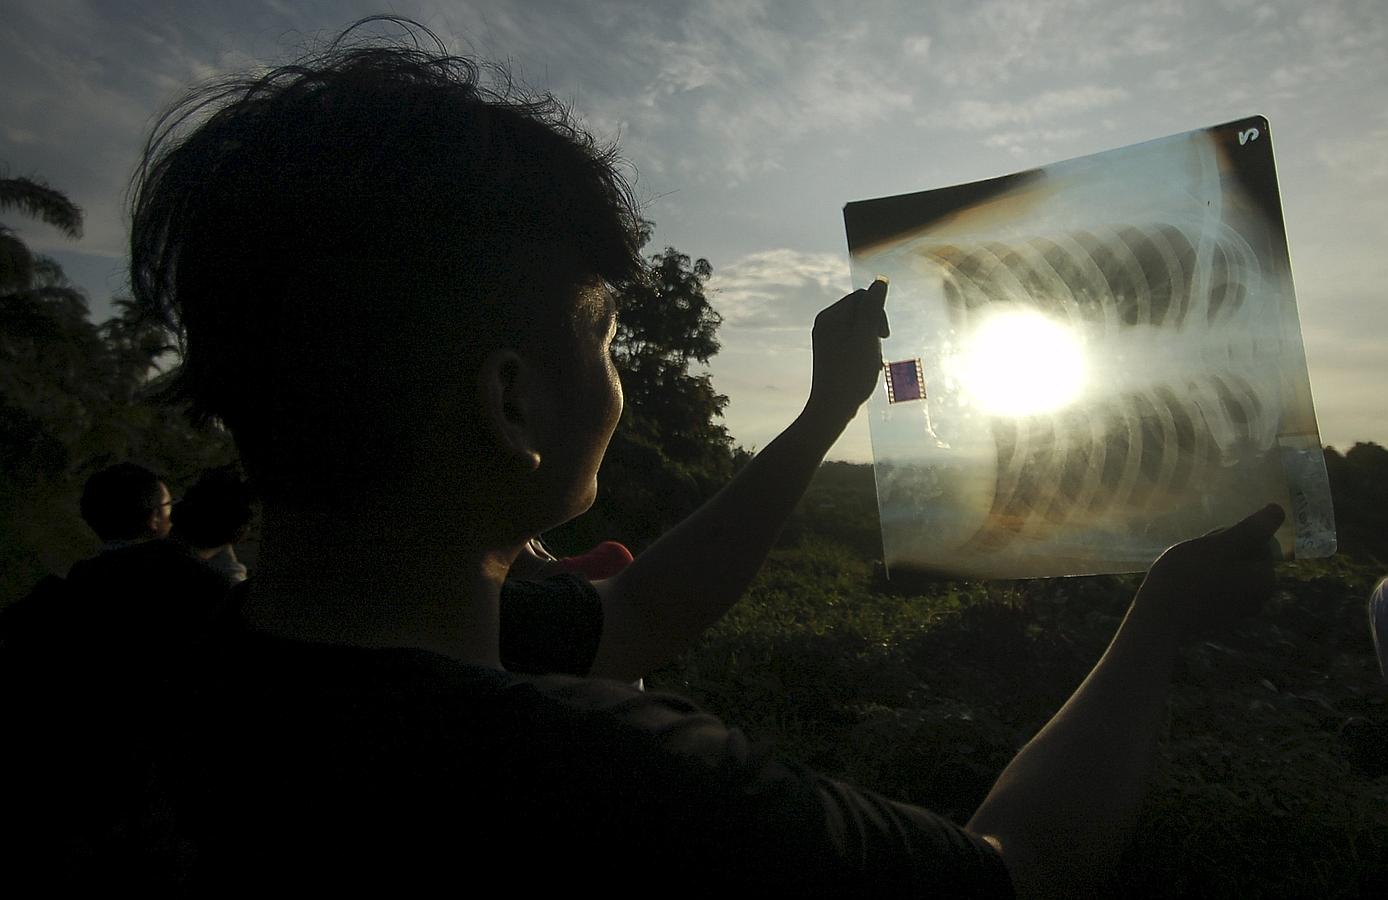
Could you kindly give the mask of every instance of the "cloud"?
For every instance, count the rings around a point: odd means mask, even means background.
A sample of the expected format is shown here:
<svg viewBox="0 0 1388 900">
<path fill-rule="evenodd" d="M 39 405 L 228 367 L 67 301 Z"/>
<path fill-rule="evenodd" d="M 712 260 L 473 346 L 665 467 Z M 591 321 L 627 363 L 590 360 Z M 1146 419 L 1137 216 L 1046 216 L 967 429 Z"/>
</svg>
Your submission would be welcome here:
<svg viewBox="0 0 1388 900">
<path fill-rule="evenodd" d="M 922 60 L 928 57 L 932 43 L 932 37 L 926 33 L 906 38 L 903 42 L 903 48 L 908 55 Z"/>
<path fill-rule="evenodd" d="M 673 133 L 688 134 L 690 121 L 697 125 L 699 159 L 686 155 L 689 165 L 675 167 L 696 177 L 717 174 L 739 183 L 781 167 L 784 154 L 807 139 L 837 136 L 891 120 L 914 104 L 914 86 L 909 73 L 892 63 L 901 52 L 883 53 L 877 34 L 852 12 L 828 3 L 805 4 L 792 19 L 762 3 L 704 2 L 690 4 L 679 17 L 651 22 L 625 34 L 624 56 L 644 64 L 632 73 L 642 80 L 631 100 L 644 111 L 640 140 L 648 139 L 678 146 Z M 917 34 L 911 46 L 918 52 L 928 51 L 929 35 Z"/>
<path fill-rule="evenodd" d="M 1004 149 L 1014 156 L 1023 157 L 1033 152 L 1037 145 L 1049 145 L 1071 141 L 1086 134 L 1082 128 L 1038 128 L 1025 130 L 1000 132 L 989 136 L 983 142 L 985 146 Z"/>
<path fill-rule="evenodd" d="M 1021 101 L 994 101 L 966 100 L 955 102 L 949 121 L 958 127 L 976 130 L 987 130 L 1008 125 L 1026 125 L 1074 116 L 1115 105 L 1130 98 L 1129 92 L 1122 88 L 1085 85 L 1077 87 L 1047 91 Z"/>
<path fill-rule="evenodd" d="M 1324 164 L 1338 174 L 1345 175 L 1361 183 L 1381 182 L 1388 178 L 1388 127 L 1378 127 L 1366 132 L 1350 137 L 1322 141 L 1316 145 L 1316 156 Z"/>
<path fill-rule="evenodd" d="M 850 273 L 846 259 L 834 253 L 806 253 L 785 247 L 747 254 L 718 269 L 709 285 L 713 305 L 725 318 L 719 333 L 722 349 L 709 366 L 717 389 L 731 399 L 724 419 L 737 440 L 746 447 L 763 447 L 798 414 L 807 398 L 812 366 L 811 331 L 815 315 L 851 290 Z"/>
<path fill-rule="evenodd" d="M 932 69 L 945 85 L 975 94 L 1005 84 L 1035 80 L 1038 75 L 1059 74 L 1069 78 L 1085 78 L 1135 59 L 1167 55 L 1179 46 L 1176 33 L 1183 20 L 1180 4 L 1157 2 L 1099 5 L 1083 0 L 1034 0 L 1025 4 L 1007 0 L 989 0 L 972 4 L 966 13 L 941 16 Z"/>
<path fill-rule="evenodd" d="M 152 117 L 194 81 L 232 66 L 239 57 L 216 48 L 202 31 L 183 30 L 163 16 L 126 15 L 99 4 L 56 0 L 41 7 L 17 5 L 10 29 L 0 29 L 0 81 L 7 86 L 0 99 L 0 118 L 6 122 L 1 149 L 16 172 L 38 175 L 74 200 L 85 212 L 84 238 L 78 246 L 41 230 L 26 234 L 40 250 L 71 247 L 90 254 L 117 255 L 124 253 L 125 229 L 122 219 L 123 190 Z"/>
<path fill-rule="evenodd" d="M 722 349 L 709 365 L 716 388 L 730 398 L 724 420 L 737 441 L 747 448 L 764 447 L 800 412 L 808 395 L 812 367 L 811 332 L 815 315 L 853 289 L 847 258 L 834 253 L 808 253 L 789 248 L 777 248 L 747 254 L 718 269 L 709 285 L 714 306 L 725 318 L 719 333 Z M 866 462 L 872 459 L 865 417 L 860 415 L 829 452 L 829 458 Z"/>
<path fill-rule="evenodd" d="M 725 330 L 735 328 L 743 330 L 788 328 L 807 332 L 817 312 L 849 291 L 851 278 L 847 262 L 841 255 L 826 253 L 807 253 L 787 248 L 780 248 L 749 254 L 716 271 L 709 284 L 714 305 L 724 317 Z"/>
</svg>

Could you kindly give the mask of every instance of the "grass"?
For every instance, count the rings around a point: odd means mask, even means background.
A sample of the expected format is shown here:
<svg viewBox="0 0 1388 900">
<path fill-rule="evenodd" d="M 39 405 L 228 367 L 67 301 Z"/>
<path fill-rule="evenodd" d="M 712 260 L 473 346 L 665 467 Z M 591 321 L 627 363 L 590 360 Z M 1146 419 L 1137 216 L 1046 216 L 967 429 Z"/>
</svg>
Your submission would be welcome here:
<svg viewBox="0 0 1388 900">
<path fill-rule="evenodd" d="M 892 797 L 921 804 L 959 821 L 967 820 L 1009 758 L 1063 702 L 1102 653 L 1140 579 L 1108 576 L 1009 583 L 945 582 L 903 589 L 881 579 L 870 468 L 830 466 L 823 471 L 746 598 L 680 660 L 648 679 L 650 687 L 684 692 L 757 738 L 774 742 L 784 756 Z M 1169 706 L 1170 718 L 1151 789 L 1114 889 L 1135 897 L 1388 897 L 1388 702 L 1367 631 L 1363 605 L 1380 569 L 1375 559 L 1343 555 L 1329 560 L 1291 563 L 1280 568 L 1280 591 L 1259 616 L 1232 632 L 1197 641 L 1181 657 Z"/>
</svg>

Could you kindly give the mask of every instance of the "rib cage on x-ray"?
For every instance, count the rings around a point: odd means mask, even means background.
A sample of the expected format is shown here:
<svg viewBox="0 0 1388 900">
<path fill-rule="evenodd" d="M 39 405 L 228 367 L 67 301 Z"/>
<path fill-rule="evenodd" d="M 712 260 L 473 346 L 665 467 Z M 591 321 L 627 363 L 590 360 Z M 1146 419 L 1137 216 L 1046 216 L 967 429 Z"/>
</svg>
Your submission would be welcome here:
<svg viewBox="0 0 1388 900">
<path fill-rule="evenodd" d="M 1118 224 L 1008 242 L 922 247 L 927 262 L 940 269 L 949 324 L 966 334 L 981 314 L 1001 307 L 1028 307 L 1063 322 L 1114 364 L 1090 385 L 1088 402 L 1050 413 L 1020 417 L 994 417 L 990 423 L 997 452 L 997 479 L 991 513 L 965 548 L 987 553 L 1001 549 L 1021 533 L 1038 538 L 1078 514 L 1090 522 L 1118 509 L 1131 516 L 1190 502 L 1189 493 L 1207 482 L 1203 475 L 1239 455 L 1274 448 L 1278 424 L 1276 402 L 1263 399 L 1278 386 L 1258 357 L 1275 335 L 1259 334 L 1248 298 L 1258 296 L 1260 273 L 1254 252 L 1236 231 L 1208 220 L 1190 225 L 1172 223 Z"/>
<path fill-rule="evenodd" d="M 920 390 L 874 393 L 869 410 L 885 565 L 888 569 L 1008 578 L 1138 571 L 1172 544 L 1233 522 L 1269 501 L 1283 504 L 1289 518 L 1276 535 L 1280 553 L 1316 557 L 1335 551 L 1333 512 L 1310 392 L 1267 121 L 1254 117 L 986 180 L 849 203 L 843 211 L 855 284 L 886 276 L 892 335 L 883 342 L 888 378 L 907 362 L 919 374 Z"/>
</svg>

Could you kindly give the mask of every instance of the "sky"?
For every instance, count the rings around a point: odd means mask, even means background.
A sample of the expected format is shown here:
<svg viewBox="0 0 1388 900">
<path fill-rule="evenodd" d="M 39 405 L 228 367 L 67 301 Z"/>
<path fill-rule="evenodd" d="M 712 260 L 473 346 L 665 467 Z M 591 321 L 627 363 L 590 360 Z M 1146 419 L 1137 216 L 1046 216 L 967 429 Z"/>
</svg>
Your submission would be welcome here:
<svg viewBox="0 0 1388 900">
<path fill-rule="evenodd" d="M 518 83 L 550 91 L 573 106 L 596 134 L 619 142 L 655 235 L 650 252 L 668 245 L 712 263 L 711 300 L 723 317 L 721 353 L 710 364 L 715 387 L 730 398 L 725 422 L 743 447 L 764 447 L 802 408 L 810 381 L 809 332 L 815 313 L 855 287 L 850 278 L 842 215 L 844 203 L 983 179 L 1258 114 L 1270 119 L 1310 376 L 1323 442 L 1345 449 L 1361 439 L 1387 444 L 1388 222 L 1388 12 L 1382 0 L 1259 2 L 1252 0 L 1189 0 L 1012 2 L 771 0 L 405 2 L 66 0 L 0 0 L 0 172 L 43 179 L 85 209 L 85 233 L 77 242 L 10 212 L 3 216 L 32 246 L 57 258 L 89 296 L 94 320 L 103 320 L 126 281 L 125 190 L 153 118 L 191 84 L 222 72 L 290 61 L 307 45 L 368 14 L 389 13 L 417 19 L 458 52 L 508 63 Z M 872 458 L 865 416 L 860 415 L 828 456 L 858 462 Z"/>
</svg>

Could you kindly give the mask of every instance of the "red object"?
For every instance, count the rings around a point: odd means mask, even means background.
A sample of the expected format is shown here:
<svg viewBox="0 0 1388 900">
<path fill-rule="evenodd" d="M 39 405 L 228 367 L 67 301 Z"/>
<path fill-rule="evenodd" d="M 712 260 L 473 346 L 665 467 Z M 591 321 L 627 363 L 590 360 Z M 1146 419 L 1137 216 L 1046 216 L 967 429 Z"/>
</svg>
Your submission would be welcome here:
<svg viewBox="0 0 1388 900">
<path fill-rule="evenodd" d="M 621 543 L 613 541 L 604 541 L 582 554 L 556 561 L 557 566 L 562 570 L 581 574 L 594 581 L 613 577 L 618 574 L 635 559 L 630 551 Z"/>
</svg>

